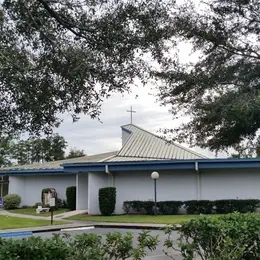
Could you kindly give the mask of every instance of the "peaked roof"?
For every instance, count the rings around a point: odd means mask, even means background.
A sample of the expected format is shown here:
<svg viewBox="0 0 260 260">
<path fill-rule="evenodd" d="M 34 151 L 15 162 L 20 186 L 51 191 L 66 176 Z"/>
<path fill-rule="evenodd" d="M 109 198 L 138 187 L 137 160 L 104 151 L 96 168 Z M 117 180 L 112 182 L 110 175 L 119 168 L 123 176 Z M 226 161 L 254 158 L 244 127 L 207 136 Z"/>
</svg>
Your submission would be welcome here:
<svg viewBox="0 0 260 260">
<path fill-rule="evenodd" d="M 120 150 L 116 156 L 109 159 L 106 161 L 130 161 L 143 160 L 166 159 L 203 159 L 208 158 L 182 146 L 174 143 L 169 143 L 160 137 L 141 128 L 133 124 L 130 124 L 122 126 L 122 130 L 129 134 L 129 135 L 121 150 Z"/>
<path fill-rule="evenodd" d="M 137 126 L 132 124 L 128 124 L 121 127 L 124 134 L 126 134 L 127 138 L 119 152 L 116 151 L 112 152 L 80 157 L 76 158 L 68 159 L 57 161 L 25 165 L 13 166 L 8 167 L 0 168 L 0 172 L 8 170 L 28 170 L 59 169 L 63 169 L 62 164 L 69 163 L 94 163 L 99 162 L 136 161 L 159 160 L 171 159 L 175 159 L 179 160 L 184 159 L 188 160 L 191 159 L 206 159 L 208 158 L 184 147 L 177 144 L 168 143 L 160 137 L 141 128 Z"/>
</svg>

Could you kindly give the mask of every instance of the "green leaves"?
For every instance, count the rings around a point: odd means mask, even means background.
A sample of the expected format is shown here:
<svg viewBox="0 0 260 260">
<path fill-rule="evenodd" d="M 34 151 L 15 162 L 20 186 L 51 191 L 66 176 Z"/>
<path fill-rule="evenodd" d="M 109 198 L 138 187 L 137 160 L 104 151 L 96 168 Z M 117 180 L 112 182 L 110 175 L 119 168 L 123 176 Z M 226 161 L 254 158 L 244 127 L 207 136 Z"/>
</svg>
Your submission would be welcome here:
<svg viewBox="0 0 260 260">
<path fill-rule="evenodd" d="M 209 149 L 213 151 L 219 151 L 231 148 L 239 151 L 242 145 L 248 148 L 256 148 L 259 144 L 259 136 L 258 132 L 260 119 L 260 106 L 259 91 L 260 75 L 259 71 L 260 51 L 259 41 L 251 39 L 259 39 L 260 24 L 258 19 L 260 12 L 256 1 L 224 1 L 216 0 L 198 5 L 193 1 L 188 1 L 176 9 L 174 19 L 171 28 L 174 32 L 174 39 L 180 43 L 190 43 L 198 58 L 180 61 L 174 56 L 165 58 L 165 64 L 158 75 L 164 82 L 159 88 L 159 98 L 163 104 L 169 106 L 174 116 L 186 115 L 190 120 L 176 129 L 167 129 L 166 134 L 172 134 L 171 138 Z M 256 154 L 255 150 L 249 150 L 250 153 Z"/>
<path fill-rule="evenodd" d="M 131 258 L 136 260 L 143 259 L 146 255 L 148 250 L 152 251 L 158 243 L 158 238 L 150 235 L 149 232 L 141 232 L 138 237 L 138 242 L 134 244 L 132 233 L 127 233 L 125 236 L 120 233 L 110 233 L 106 235 L 104 239 L 99 235 L 90 233 L 78 234 L 73 238 L 68 235 L 61 236 L 56 234 L 51 238 L 43 239 L 39 237 L 30 237 L 26 239 L 18 239 L 14 240 L 10 239 L 6 240 L 0 240 L 0 259 L 29 259 L 34 260 L 38 259 L 51 260 L 96 260 L 111 259 L 118 260 Z"/>
<path fill-rule="evenodd" d="M 260 218 L 255 214 L 244 214 L 235 213 L 216 218 L 197 218 L 183 224 L 179 229 L 180 237 L 178 245 L 181 249 L 184 259 L 188 260 L 193 259 L 199 256 L 203 259 L 210 259 L 215 260 L 226 259 L 224 260 L 233 259 L 259 259 L 259 249 L 260 243 L 259 236 L 260 228 L 259 230 Z M 165 245 L 168 249 L 173 248 L 171 236 L 173 229 L 172 227 L 167 227 L 165 231 L 168 236 L 165 242 Z"/>
<path fill-rule="evenodd" d="M 67 113 L 72 116 L 73 121 L 77 121 L 81 113 L 87 114 L 92 118 L 98 118 L 100 114 L 102 101 L 113 92 L 127 92 L 136 77 L 144 83 L 149 75 L 148 70 L 151 65 L 144 60 L 142 56 L 148 52 L 152 53 L 155 59 L 161 55 L 163 49 L 164 28 L 168 27 L 168 3 L 159 0 L 123 1 L 110 0 L 106 1 L 66 1 L 59 5 L 55 2 L 43 0 L 15 1 L 6 0 L 1 4 L 4 15 L 4 21 L 0 33 L 0 115 L 0 135 L 27 131 L 33 134 L 44 132 L 48 134 L 61 123 L 60 114 Z"/>
<path fill-rule="evenodd" d="M 19 195 L 15 194 L 9 194 L 5 196 L 4 195 L 3 202 L 4 209 L 14 209 L 18 208 L 21 202 L 21 197 Z"/>
<path fill-rule="evenodd" d="M 76 208 L 76 186 L 71 186 L 66 188 L 66 197 L 67 207 L 71 210 L 75 210 Z"/>
<path fill-rule="evenodd" d="M 114 187 L 107 187 L 99 189 L 99 205 L 100 211 L 103 216 L 109 216 L 113 214 L 115 209 L 116 199 L 116 188 Z"/>
</svg>

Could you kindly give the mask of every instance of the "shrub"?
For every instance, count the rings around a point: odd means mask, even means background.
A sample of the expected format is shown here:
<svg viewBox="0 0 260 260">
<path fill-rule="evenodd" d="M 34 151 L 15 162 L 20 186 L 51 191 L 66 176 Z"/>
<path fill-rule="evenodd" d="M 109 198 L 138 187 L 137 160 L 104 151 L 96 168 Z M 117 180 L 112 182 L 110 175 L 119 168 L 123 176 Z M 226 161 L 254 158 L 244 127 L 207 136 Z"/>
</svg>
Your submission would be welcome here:
<svg viewBox="0 0 260 260">
<path fill-rule="evenodd" d="M 133 237 L 132 233 L 127 233 L 125 236 L 118 232 L 116 233 L 110 233 L 105 236 L 105 239 L 100 235 L 90 233 L 80 234 L 77 235 L 73 238 L 66 234 L 63 237 L 59 235 L 55 235 L 51 238 L 44 239 L 39 237 L 31 237 L 19 240 L 19 239 L 12 240 L 12 239 L 0 239 L 0 259 L 10 260 L 17 259 L 25 260 L 26 259 L 34 260 L 38 259 L 53 260 L 78 260 L 87 259 L 91 260 L 112 259 L 143 259 L 146 255 L 148 250 L 153 251 L 158 243 L 158 236 L 151 236 L 148 231 L 143 231 L 138 235 L 137 242 L 133 244 Z"/>
<path fill-rule="evenodd" d="M 66 209 L 68 207 L 67 204 L 66 200 L 62 200 L 62 207 L 60 207 Z"/>
<path fill-rule="evenodd" d="M 237 200 L 233 199 L 234 200 L 215 200 L 217 201 L 201 200 L 179 201 L 161 201 L 157 202 L 157 206 L 159 209 L 159 213 L 167 215 L 177 214 L 179 209 L 184 204 L 187 210 L 187 214 L 208 214 L 215 213 L 224 214 L 236 212 L 245 213 L 254 212 L 256 208 L 260 204 L 260 200 L 254 199 L 241 200 Z M 154 202 L 148 201 L 144 201 L 137 200 L 133 201 L 125 201 L 123 204 L 123 208 L 127 214 L 132 208 L 136 213 L 141 214 L 141 213 L 152 214 Z"/>
<path fill-rule="evenodd" d="M 215 205 L 214 201 L 204 200 L 192 200 L 188 201 L 185 201 L 185 206 L 187 209 L 187 213 L 190 214 L 208 214 L 212 213 L 213 207 Z"/>
<path fill-rule="evenodd" d="M 42 203 L 40 202 L 36 202 L 38 203 L 35 203 L 33 207 L 36 208 L 38 208 L 38 206 L 42 206 Z"/>
<path fill-rule="evenodd" d="M 66 192 L 67 206 L 69 210 L 75 210 L 76 208 L 76 186 L 69 186 L 71 187 L 67 187 Z"/>
<path fill-rule="evenodd" d="M 150 214 L 150 215 L 154 214 L 154 210 L 153 212 L 154 206 L 154 202 L 152 201 L 143 201 L 142 206 L 142 207 L 145 211 L 146 214 Z M 158 205 L 157 206 L 158 208 Z"/>
<path fill-rule="evenodd" d="M 206 217 L 193 219 L 189 222 L 183 223 L 179 230 L 180 236 L 178 246 L 181 250 L 182 254 L 184 260 L 195 259 L 200 255 L 200 259 L 223 260 L 235 259 L 252 260 L 259 260 L 260 242 L 259 236 L 260 230 L 260 221 L 259 217 L 253 214 L 248 214 L 234 213 L 215 218 Z M 165 230 L 168 237 L 165 242 L 165 245 L 168 249 L 166 253 L 174 249 L 174 242 L 171 238 L 171 233 L 176 227 L 171 226 L 166 228 Z"/>
<path fill-rule="evenodd" d="M 157 203 L 158 209 L 159 207 L 159 212 L 164 215 L 170 215 L 177 214 L 179 209 L 183 204 L 183 202 L 181 201 L 161 201 Z"/>
<path fill-rule="evenodd" d="M 43 239 L 39 237 L 30 237 L 25 239 L 17 240 L 8 239 L 8 240 L 4 239 L 0 240 L 0 259 L 10 260 L 15 259 L 26 259 L 30 260 L 39 259 L 52 260 L 69 259 L 68 256 L 72 254 L 72 250 L 66 242 L 58 236 L 54 236 L 53 238 Z"/>
<path fill-rule="evenodd" d="M 21 197 L 19 195 L 15 194 L 9 194 L 5 196 L 4 195 L 3 202 L 4 209 L 14 209 L 18 208 L 21 202 Z"/>
<path fill-rule="evenodd" d="M 101 214 L 105 216 L 109 216 L 112 215 L 115 209 L 116 199 L 116 188 L 114 187 L 107 187 L 99 189 L 99 206 Z"/>
<path fill-rule="evenodd" d="M 131 202 L 129 201 L 124 201 L 123 204 L 123 209 L 126 213 L 127 214 L 130 212 L 131 208 Z"/>
<path fill-rule="evenodd" d="M 237 212 L 245 213 L 250 212 L 254 212 L 260 201 L 255 199 L 249 199 L 245 200 L 219 200 L 215 201 L 216 211 L 216 213 L 223 214 Z"/>
</svg>

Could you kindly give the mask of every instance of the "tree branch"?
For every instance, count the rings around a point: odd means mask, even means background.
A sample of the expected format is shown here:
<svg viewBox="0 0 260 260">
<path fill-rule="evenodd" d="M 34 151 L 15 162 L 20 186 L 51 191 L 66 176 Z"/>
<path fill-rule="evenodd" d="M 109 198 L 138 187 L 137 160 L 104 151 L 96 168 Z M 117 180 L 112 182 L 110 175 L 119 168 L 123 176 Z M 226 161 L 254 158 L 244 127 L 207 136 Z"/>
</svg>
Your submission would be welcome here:
<svg viewBox="0 0 260 260">
<path fill-rule="evenodd" d="M 38 0 L 43 6 L 44 8 L 49 14 L 52 17 L 60 24 L 65 28 L 72 32 L 75 35 L 81 38 L 84 38 L 85 40 L 89 40 L 88 38 L 81 33 L 77 32 L 74 28 L 75 26 L 70 23 L 66 20 L 61 17 L 48 5 L 46 1 L 42 0 Z"/>
</svg>

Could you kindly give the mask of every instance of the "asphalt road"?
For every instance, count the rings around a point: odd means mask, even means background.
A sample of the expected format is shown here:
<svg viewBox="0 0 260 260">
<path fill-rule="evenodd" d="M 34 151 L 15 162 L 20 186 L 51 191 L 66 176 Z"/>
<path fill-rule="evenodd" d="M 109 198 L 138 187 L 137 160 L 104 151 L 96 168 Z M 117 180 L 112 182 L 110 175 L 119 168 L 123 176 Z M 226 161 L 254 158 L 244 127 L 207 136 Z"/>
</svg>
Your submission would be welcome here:
<svg viewBox="0 0 260 260">
<path fill-rule="evenodd" d="M 69 234 L 73 236 L 77 234 L 84 233 L 93 233 L 103 235 L 110 232 L 120 232 L 123 234 L 127 234 L 125 233 L 130 232 L 134 234 L 134 241 L 137 241 L 138 233 L 142 232 L 140 231 L 142 230 L 130 229 L 122 229 L 102 228 L 95 228 L 93 229 L 81 231 L 77 231 L 55 232 L 37 233 L 33 235 L 48 238 L 46 237 L 50 237 L 54 234 L 61 234 L 65 233 Z M 148 260 L 162 260 L 171 259 L 164 254 L 163 249 L 163 243 L 166 237 L 166 236 L 163 231 L 153 230 L 149 232 L 152 235 L 159 235 L 160 242 L 155 251 L 151 252 L 148 252 L 148 253 L 146 258 L 143 259 Z M 171 252 L 171 254 L 174 258 L 176 260 L 180 260 L 182 259 L 181 255 L 177 252 Z M 173 240 L 177 240 L 178 236 L 177 232 L 173 232 L 172 237 Z M 20 237 L 15 238 L 18 239 L 22 237 Z"/>
</svg>

